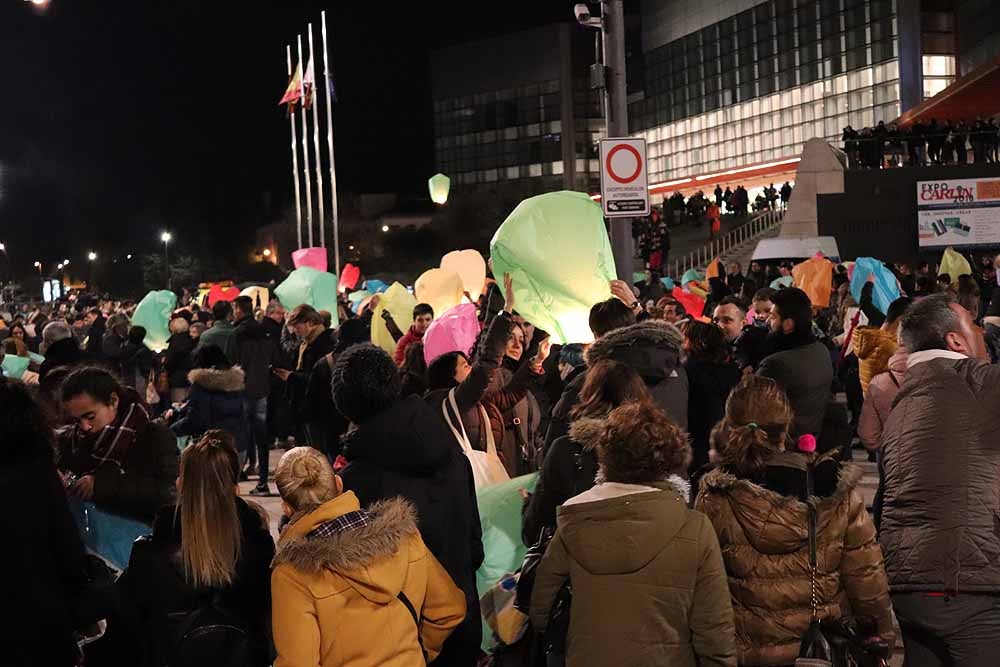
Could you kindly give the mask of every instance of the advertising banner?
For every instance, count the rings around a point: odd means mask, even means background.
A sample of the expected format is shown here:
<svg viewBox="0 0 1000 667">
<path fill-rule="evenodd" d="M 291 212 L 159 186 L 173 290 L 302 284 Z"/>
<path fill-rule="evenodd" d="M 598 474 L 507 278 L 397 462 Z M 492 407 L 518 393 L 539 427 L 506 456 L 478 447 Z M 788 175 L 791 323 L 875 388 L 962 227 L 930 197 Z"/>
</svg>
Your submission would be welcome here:
<svg viewBox="0 0 1000 667">
<path fill-rule="evenodd" d="M 1000 178 L 980 178 L 976 179 L 953 179 L 917 182 L 918 238 L 920 248 L 956 246 L 1000 245 Z"/>
</svg>

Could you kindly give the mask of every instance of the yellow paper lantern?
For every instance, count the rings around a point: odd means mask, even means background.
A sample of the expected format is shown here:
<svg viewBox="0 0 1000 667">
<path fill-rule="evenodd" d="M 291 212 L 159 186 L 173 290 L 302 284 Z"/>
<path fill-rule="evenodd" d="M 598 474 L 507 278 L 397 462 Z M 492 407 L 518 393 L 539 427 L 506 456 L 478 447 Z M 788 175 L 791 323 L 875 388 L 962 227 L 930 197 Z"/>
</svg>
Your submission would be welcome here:
<svg viewBox="0 0 1000 667">
<path fill-rule="evenodd" d="M 439 316 L 452 307 L 461 303 L 463 296 L 463 285 L 461 277 L 455 272 L 439 268 L 434 268 L 423 273 L 417 280 L 414 287 L 414 292 L 418 303 L 427 303 L 433 308 L 435 316 Z"/>
<path fill-rule="evenodd" d="M 270 300 L 269 290 L 265 287 L 255 286 L 250 286 L 240 292 L 240 296 L 245 296 L 250 297 L 253 301 L 255 308 L 266 308 Z"/>
<path fill-rule="evenodd" d="M 450 189 L 450 178 L 441 173 L 437 173 L 428 180 L 428 185 L 431 199 L 435 203 L 441 205 L 446 204 Z"/>
<path fill-rule="evenodd" d="M 407 331 L 412 322 L 412 312 L 417 302 L 402 284 L 395 282 L 380 297 L 379 303 L 374 310 L 371 325 L 371 339 L 373 344 L 381 348 L 391 355 L 395 353 L 397 344 L 390 334 L 381 316 L 383 311 L 388 311 L 392 316 L 398 327 L 403 331 Z M 371 299 L 371 295 L 365 298 Z M 358 312 L 361 308 L 359 303 Z"/>
<path fill-rule="evenodd" d="M 445 270 L 452 271 L 460 276 L 464 289 L 469 295 L 472 301 L 476 301 L 482 292 L 486 278 L 486 264 L 484 259 L 478 251 L 470 249 L 449 252 L 442 258 L 440 267 Z"/>
</svg>

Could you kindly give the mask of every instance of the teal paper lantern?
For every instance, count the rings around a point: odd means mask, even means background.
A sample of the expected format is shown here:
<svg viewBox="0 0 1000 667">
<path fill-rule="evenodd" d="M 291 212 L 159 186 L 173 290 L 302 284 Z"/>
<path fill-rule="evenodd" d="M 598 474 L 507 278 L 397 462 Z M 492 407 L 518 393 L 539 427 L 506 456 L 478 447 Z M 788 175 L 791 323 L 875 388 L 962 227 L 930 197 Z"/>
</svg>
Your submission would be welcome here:
<svg viewBox="0 0 1000 667">
<path fill-rule="evenodd" d="M 450 187 L 450 178 L 441 173 L 437 173 L 428 180 L 429 193 L 432 201 L 437 204 L 442 205 L 446 203 L 449 195 Z"/>
</svg>

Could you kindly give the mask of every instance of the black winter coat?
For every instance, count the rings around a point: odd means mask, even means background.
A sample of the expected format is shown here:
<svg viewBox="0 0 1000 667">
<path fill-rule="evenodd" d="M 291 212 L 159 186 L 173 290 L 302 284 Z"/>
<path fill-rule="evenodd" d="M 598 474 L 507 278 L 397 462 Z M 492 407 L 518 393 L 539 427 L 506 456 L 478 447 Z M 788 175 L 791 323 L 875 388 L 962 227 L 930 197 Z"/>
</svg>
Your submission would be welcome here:
<svg viewBox="0 0 1000 667">
<path fill-rule="evenodd" d="M 49 372 L 58 367 L 76 365 L 83 363 L 86 359 L 86 355 L 80 348 L 75 339 L 72 337 L 55 342 L 47 348 L 45 354 L 45 359 L 42 363 L 39 370 L 40 381 L 45 379 Z"/>
<path fill-rule="evenodd" d="M 91 358 L 98 359 L 102 357 L 103 353 L 103 341 L 106 331 L 106 318 L 102 315 L 97 317 L 88 330 L 86 348 L 86 352 Z"/>
<path fill-rule="evenodd" d="M 307 394 L 312 373 L 319 361 L 328 354 L 334 351 L 337 341 L 336 331 L 328 329 L 323 331 L 317 338 L 310 343 L 301 355 L 301 363 L 299 364 L 299 352 L 297 348 L 293 353 L 292 365 L 295 370 L 289 375 L 287 382 L 287 393 L 293 418 L 302 421 L 310 421 L 312 416 Z"/>
<path fill-rule="evenodd" d="M 186 388 L 190 386 L 188 375 L 192 368 L 195 343 L 188 332 L 172 334 L 168 340 L 168 346 L 164 354 L 164 367 L 168 374 L 170 388 Z"/>
<path fill-rule="evenodd" d="M 181 563 L 180 551 L 182 538 L 179 511 L 174 507 L 163 507 L 156 517 L 152 535 L 135 541 L 127 569 L 118 582 L 122 606 L 121 622 L 125 624 L 138 645 L 131 653 L 136 664 L 146 667 L 160 667 L 166 663 L 174 636 L 187 611 L 196 609 L 203 600 L 220 593 L 222 606 L 242 619 L 249 627 L 251 637 L 260 641 L 255 666 L 270 665 L 270 563 L 276 550 L 263 513 L 239 498 L 234 498 L 242 531 L 242 549 L 234 583 L 222 590 L 196 590 L 185 580 Z M 115 633 L 120 641 L 126 633 Z M 179 614 L 173 621 L 167 614 Z"/>
<path fill-rule="evenodd" d="M 547 451 L 535 490 L 525 508 L 522 527 L 522 539 L 527 546 L 537 543 L 542 530 L 547 527 L 555 529 L 557 509 L 567 500 L 593 487 L 598 468 L 595 446 L 604 421 L 596 419 L 581 419 L 572 424 L 569 435 L 556 439 Z"/>
<path fill-rule="evenodd" d="M 725 404 L 730 392 L 741 380 L 741 371 L 735 363 L 715 363 L 690 360 L 685 364 L 689 385 L 688 420 L 688 431 L 690 435 L 693 458 L 689 469 L 692 473 L 708 463 L 710 446 L 709 437 L 712 429 L 725 416 Z"/>
<path fill-rule="evenodd" d="M 0 568 L 10 575 L 4 589 L 4 603 L 8 611 L 0 628 L 1 664 L 13 667 L 31 667 L 37 665 L 68 667 L 76 664 L 73 632 L 77 625 L 75 612 L 88 583 L 85 552 L 74 520 L 68 508 L 65 491 L 51 459 L 14 463 L 0 461 L 0 498 L 7 508 L 0 519 L 0 528 L 9 540 L 0 551 Z"/>
<path fill-rule="evenodd" d="M 236 364 L 242 368 L 245 374 L 246 394 L 248 399 L 255 400 L 267 397 L 271 389 L 271 367 L 277 360 L 278 341 L 270 337 L 266 328 L 251 317 L 246 317 L 235 324 L 237 347 L 237 355 Z"/>
<path fill-rule="evenodd" d="M 414 504 L 418 512 L 420 533 L 426 545 L 465 594 L 470 613 L 445 644 L 443 652 L 434 664 L 467 667 L 475 664 L 482 636 L 475 573 L 484 560 L 482 534 L 471 466 L 438 412 L 416 396 L 410 396 L 362 424 L 344 438 L 343 455 L 350 463 L 341 473 L 345 490 L 355 491 L 363 507 L 377 501 L 401 496 Z"/>
<path fill-rule="evenodd" d="M 245 409 L 245 391 L 244 372 L 238 366 L 226 370 L 200 369 L 193 369 L 189 375 L 192 388 L 185 406 L 178 411 L 176 420 L 171 426 L 174 435 L 198 437 L 209 429 L 223 429 L 235 438 L 237 450 L 242 452 L 247 450 L 249 442 L 249 432 Z"/>
<path fill-rule="evenodd" d="M 765 358 L 758 367 L 757 375 L 772 379 L 785 390 L 795 416 L 791 434 L 794 439 L 805 434 L 812 434 L 818 438 L 823 430 L 823 424 L 828 404 L 832 396 L 833 367 L 828 348 L 810 335 L 800 336 L 794 334 L 771 336 L 775 352 Z"/>
</svg>

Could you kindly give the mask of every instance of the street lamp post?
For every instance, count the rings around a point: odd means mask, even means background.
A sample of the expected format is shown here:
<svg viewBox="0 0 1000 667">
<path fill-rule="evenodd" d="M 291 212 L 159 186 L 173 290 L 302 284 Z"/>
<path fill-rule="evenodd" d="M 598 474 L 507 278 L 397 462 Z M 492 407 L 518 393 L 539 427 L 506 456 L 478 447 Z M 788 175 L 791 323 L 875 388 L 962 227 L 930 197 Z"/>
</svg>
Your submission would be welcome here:
<svg viewBox="0 0 1000 667">
<path fill-rule="evenodd" d="M 96 287 L 94 279 L 95 269 L 95 262 L 98 257 L 97 253 L 93 251 L 89 251 L 87 258 L 90 264 L 89 273 L 89 277 L 90 279 L 88 287 L 96 292 Z"/>
<path fill-rule="evenodd" d="M 161 240 L 164 246 L 164 254 L 165 268 L 167 280 L 167 288 L 172 290 L 171 279 L 171 274 L 169 262 L 168 245 L 172 239 L 172 235 L 168 232 L 164 231 L 161 235 Z"/>
</svg>

